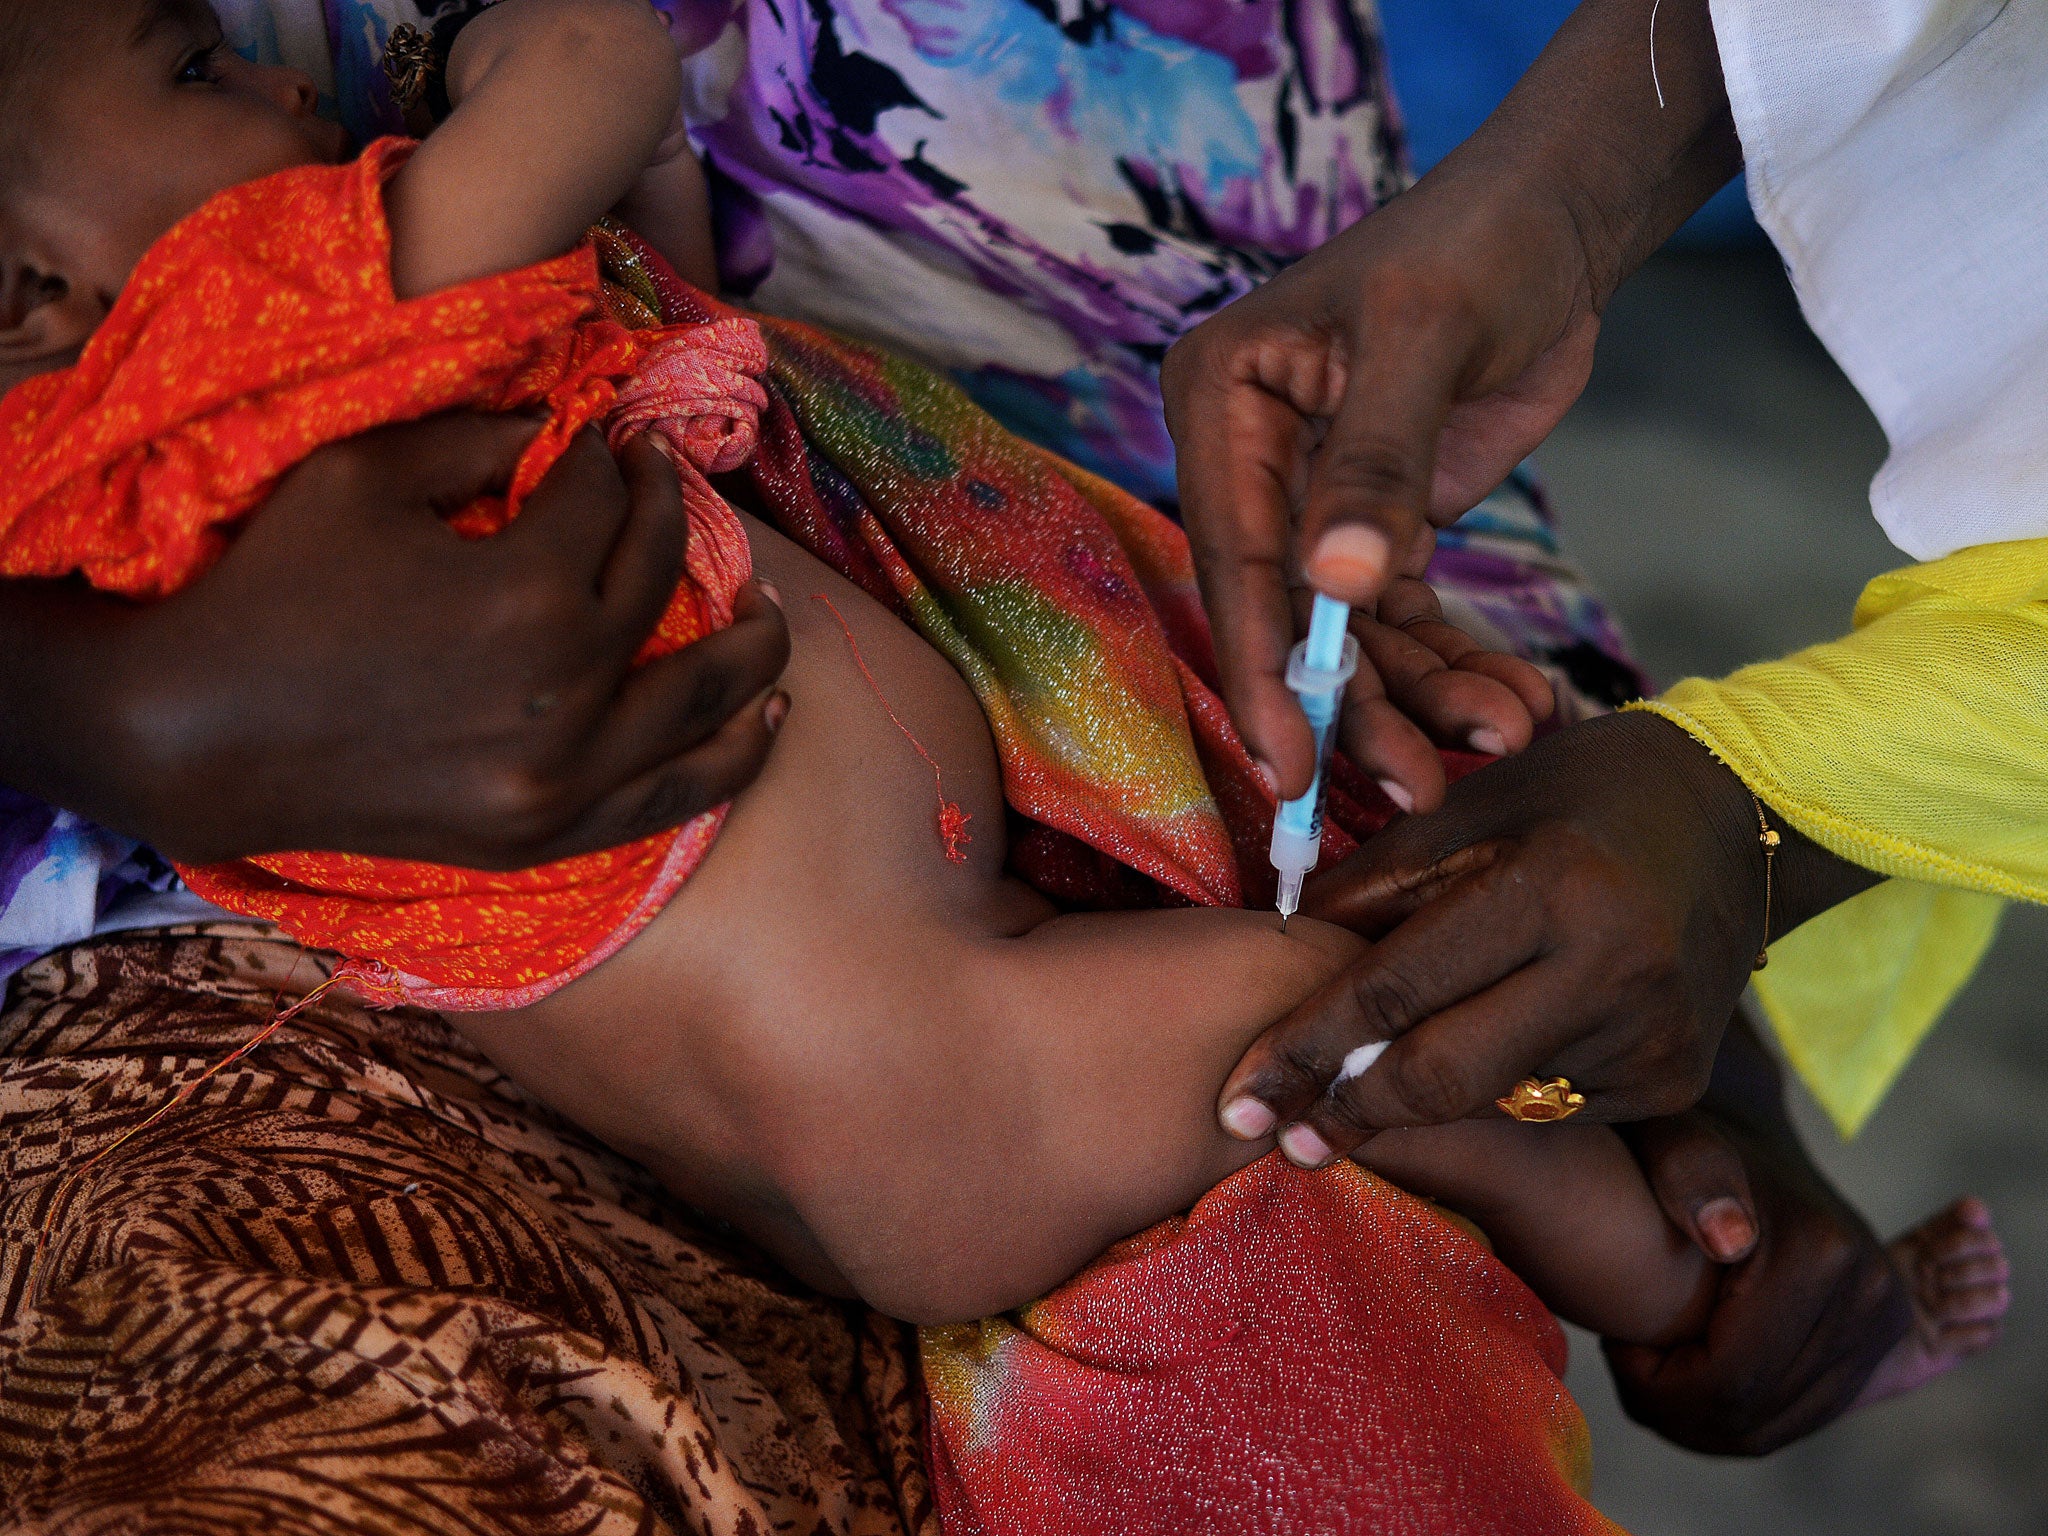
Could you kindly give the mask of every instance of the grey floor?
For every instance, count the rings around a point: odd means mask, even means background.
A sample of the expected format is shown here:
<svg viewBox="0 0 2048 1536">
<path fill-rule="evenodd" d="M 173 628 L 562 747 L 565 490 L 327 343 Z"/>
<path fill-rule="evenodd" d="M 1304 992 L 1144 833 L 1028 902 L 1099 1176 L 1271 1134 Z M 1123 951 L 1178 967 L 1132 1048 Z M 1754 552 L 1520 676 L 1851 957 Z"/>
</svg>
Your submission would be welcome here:
<svg viewBox="0 0 2048 1536">
<path fill-rule="evenodd" d="M 1863 581 L 1900 562 L 1868 515 L 1866 484 L 1884 449 L 1879 429 L 1804 327 L 1775 258 L 1757 254 L 1659 258 L 1617 296 L 1591 389 L 1541 457 L 1572 548 L 1610 597 L 1647 663 L 1661 679 L 1722 670 L 1840 633 Z M 2048 913 L 2013 911 L 1990 962 L 1861 1136 L 1845 1146 L 1807 1104 L 1804 1122 L 1821 1161 L 1884 1233 L 1910 1224 L 1957 1193 L 1978 1192 L 1991 1203 L 2015 1260 L 2012 1316 L 1996 1349 L 1914 1396 L 1864 1413 L 1763 1462 L 1721 1462 L 1675 1450 L 1630 1424 L 1618 1411 L 1595 1349 L 1578 1337 L 1571 1381 L 1595 1428 L 1596 1501 L 1638 1536 L 1719 1536 L 1723 1534 L 1969 1536 L 2048 1531 L 2048 1012 L 2037 1000 L 2048 977 Z"/>
</svg>

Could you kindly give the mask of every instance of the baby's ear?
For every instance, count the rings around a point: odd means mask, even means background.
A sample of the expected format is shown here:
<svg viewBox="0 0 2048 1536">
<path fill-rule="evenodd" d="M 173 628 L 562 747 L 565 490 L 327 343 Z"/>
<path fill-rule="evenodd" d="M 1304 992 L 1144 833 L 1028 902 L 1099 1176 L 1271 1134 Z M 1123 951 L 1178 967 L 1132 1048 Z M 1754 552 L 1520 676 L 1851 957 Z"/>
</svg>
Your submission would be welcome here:
<svg viewBox="0 0 2048 1536">
<path fill-rule="evenodd" d="M 101 296 L 88 285 L 75 283 L 49 263 L 21 250 L 0 250 L 0 387 L 9 387 L 31 376 L 71 366 L 105 317 L 108 308 Z"/>
</svg>

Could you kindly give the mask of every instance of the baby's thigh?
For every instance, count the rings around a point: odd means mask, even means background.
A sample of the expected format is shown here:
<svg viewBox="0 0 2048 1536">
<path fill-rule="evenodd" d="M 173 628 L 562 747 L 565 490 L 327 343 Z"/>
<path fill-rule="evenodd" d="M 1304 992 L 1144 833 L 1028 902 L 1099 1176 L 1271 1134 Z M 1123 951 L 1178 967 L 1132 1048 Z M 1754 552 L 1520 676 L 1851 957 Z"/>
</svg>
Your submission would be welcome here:
<svg viewBox="0 0 2048 1536">
<path fill-rule="evenodd" d="M 744 1079 L 766 1147 L 756 1147 L 778 1193 L 853 1287 L 884 1310 L 919 1321 L 956 1320 L 1008 1309 L 1049 1290 L 1113 1243 L 1187 1208 L 1221 1180 L 1271 1147 L 1233 1140 L 1216 1125 L 1217 1093 L 1244 1046 L 1334 973 L 1359 946 L 1348 934 L 1299 921 L 1284 939 L 1270 913 L 1178 911 L 1051 917 L 1017 938 L 924 932 L 911 947 L 876 933 L 873 949 L 817 964 L 838 969 L 829 983 L 813 970 L 802 1021 L 773 1062 L 757 1056 Z"/>
<path fill-rule="evenodd" d="M 1245 1143 L 1223 1133 L 1216 1119 L 1220 1089 L 1244 1050 L 1262 1031 L 1312 995 L 1364 949 L 1362 941 L 1338 928 L 1297 918 L 1283 936 L 1274 914 L 1212 909 L 1065 916 L 1045 923 L 995 956 L 986 988 L 994 1024 L 1011 1042 L 1037 1107 L 1035 1157 L 1061 1180 L 1090 1193 L 1105 1236 L 1115 1238 L 1188 1205 L 1221 1179 L 1271 1148 L 1271 1142 Z"/>
</svg>

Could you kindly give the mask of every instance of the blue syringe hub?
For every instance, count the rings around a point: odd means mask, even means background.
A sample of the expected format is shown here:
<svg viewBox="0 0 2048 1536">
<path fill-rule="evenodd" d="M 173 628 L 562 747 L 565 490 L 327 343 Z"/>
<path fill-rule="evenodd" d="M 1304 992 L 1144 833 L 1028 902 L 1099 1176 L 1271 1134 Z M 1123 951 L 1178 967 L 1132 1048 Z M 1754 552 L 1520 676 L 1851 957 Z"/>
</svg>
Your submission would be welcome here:
<svg viewBox="0 0 2048 1536">
<path fill-rule="evenodd" d="M 1318 594 L 1314 600 L 1308 636 L 1291 651 L 1286 679 L 1308 718 L 1315 740 L 1315 774 L 1308 791 L 1299 798 L 1283 803 L 1276 814 L 1269 856 L 1277 874 L 1277 905 L 1284 921 L 1297 910 L 1305 875 L 1316 866 L 1321 843 L 1326 765 L 1334 745 L 1344 689 L 1358 666 L 1358 646 L 1349 632 L 1350 606 Z"/>
</svg>

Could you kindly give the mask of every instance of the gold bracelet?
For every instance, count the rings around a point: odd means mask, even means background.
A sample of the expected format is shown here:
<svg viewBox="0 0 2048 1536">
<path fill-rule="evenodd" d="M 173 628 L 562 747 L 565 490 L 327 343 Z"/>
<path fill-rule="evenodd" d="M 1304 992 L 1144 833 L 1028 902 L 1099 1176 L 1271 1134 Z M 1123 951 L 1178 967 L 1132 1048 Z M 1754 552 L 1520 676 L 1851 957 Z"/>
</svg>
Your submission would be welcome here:
<svg viewBox="0 0 2048 1536">
<path fill-rule="evenodd" d="M 1772 882 L 1774 858 L 1782 840 L 1780 834 L 1769 825 L 1762 800 L 1751 790 L 1751 796 L 1759 824 L 1758 840 L 1763 852 L 1765 864 L 1764 903 L 1764 928 L 1763 939 L 1753 963 L 1752 971 L 1762 971 L 1768 964 L 1768 946 L 1771 928 Z"/>
</svg>

